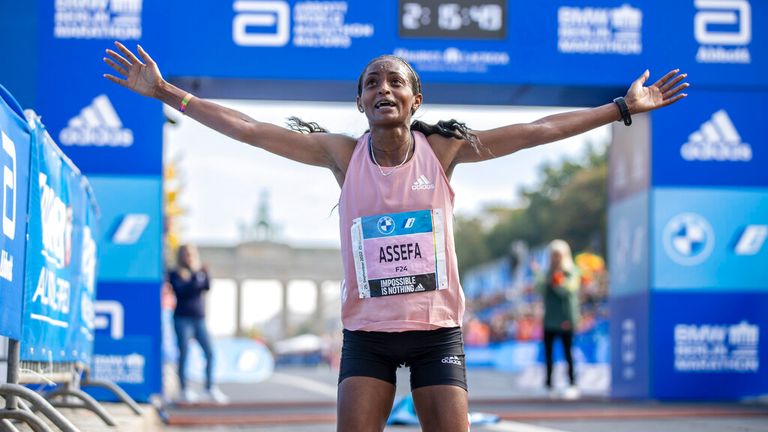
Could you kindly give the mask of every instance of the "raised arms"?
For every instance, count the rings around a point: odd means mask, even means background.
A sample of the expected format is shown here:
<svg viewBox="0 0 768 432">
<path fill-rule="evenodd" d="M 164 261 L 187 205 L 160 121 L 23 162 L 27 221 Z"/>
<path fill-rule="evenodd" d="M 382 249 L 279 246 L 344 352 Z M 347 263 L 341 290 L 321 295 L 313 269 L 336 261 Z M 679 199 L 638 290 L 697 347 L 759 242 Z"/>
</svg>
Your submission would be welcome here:
<svg viewBox="0 0 768 432">
<path fill-rule="evenodd" d="M 479 155 L 470 145 L 463 145 L 456 153 L 454 163 L 475 162 L 504 156 L 523 149 L 568 138 L 621 119 L 620 112 L 615 103 L 609 103 L 598 107 L 556 114 L 542 118 L 531 123 L 511 125 L 483 131 L 474 131 L 481 144 Z M 624 98 L 632 114 L 642 113 L 667 106 L 687 96 L 682 90 L 688 87 L 689 83 L 680 83 L 686 78 L 687 74 L 679 74 L 679 70 L 672 70 L 650 86 L 643 86 L 649 76 L 647 69 L 638 79 L 633 82 Z"/>
<path fill-rule="evenodd" d="M 259 122 L 242 113 L 203 99 L 193 97 L 186 106 L 185 114 L 205 125 L 234 139 L 259 147 L 278 155 L 306 164 L 331 168 L 335 175 L 346 169 L 346 154 L 350 153 L 355 141 L 351 137 L 335 134 L 301 134 L 269 123 Z M 178 109 L 187 93 L 164 80 L 156 63 L 142 47 L 138 46 L 138 57 L 121 43 L 115 42 L 118 52 L 107 48 L 104 60 L 118 75 L 105 74 L 104 77 L 139 94 L 157 99 L 174 108 Z"/>
</svg>

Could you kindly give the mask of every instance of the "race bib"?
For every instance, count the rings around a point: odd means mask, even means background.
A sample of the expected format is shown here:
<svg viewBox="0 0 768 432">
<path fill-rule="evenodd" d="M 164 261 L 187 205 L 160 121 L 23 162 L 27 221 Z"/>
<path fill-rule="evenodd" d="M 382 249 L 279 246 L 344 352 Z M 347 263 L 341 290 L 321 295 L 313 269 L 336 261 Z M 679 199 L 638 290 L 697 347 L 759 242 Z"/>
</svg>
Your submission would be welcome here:
<svg viewBox="0 0 768 432">
<path fill-rule="evenodd" d="M 352 245 L 360 298 L 368 298 L 431 291 L 448 288 L 447 281 L 444 214 L 440 209 L 366 216 L 354 219 L 351 228 Z"/>
</svg>

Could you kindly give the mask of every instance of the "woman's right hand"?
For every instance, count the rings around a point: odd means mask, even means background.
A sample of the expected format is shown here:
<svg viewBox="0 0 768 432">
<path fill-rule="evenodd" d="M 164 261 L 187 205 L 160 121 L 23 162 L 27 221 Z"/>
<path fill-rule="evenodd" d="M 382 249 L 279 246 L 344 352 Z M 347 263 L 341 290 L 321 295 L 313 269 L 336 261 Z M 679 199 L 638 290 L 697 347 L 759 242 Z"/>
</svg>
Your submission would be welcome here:
<svg viewBox="0 0 768 432">
<path fill-rule="evenodd" d="M 119 75 L 104 74 L 104 77 L 115 83 L 119 84 L 142 95 L 150 97 L 155 97 L 157 91 L 161 86 L 164 80 L 155 62 L 143 49 L 139 44 L 137 50 L 143 62 L 121 43 L 116 41 L 115 45 L 121 53 L 119 53 L 107 48 L 106 53 L 110 56 L 103 58 L 104 62 L 113 68 Z"/>
</svg>

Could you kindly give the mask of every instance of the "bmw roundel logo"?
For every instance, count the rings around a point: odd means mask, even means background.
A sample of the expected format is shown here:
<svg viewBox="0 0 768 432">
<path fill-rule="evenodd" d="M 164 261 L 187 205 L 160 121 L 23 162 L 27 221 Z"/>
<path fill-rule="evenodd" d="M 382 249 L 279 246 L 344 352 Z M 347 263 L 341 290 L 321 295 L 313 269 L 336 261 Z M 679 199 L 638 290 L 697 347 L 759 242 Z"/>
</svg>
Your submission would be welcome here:
<svg viewBox="0 0 768 432">
<path fill-rule="evenodd" d="M 389 216 L 382 216 L 377 223 L 377 227 L 379 231 L 383 234 L 388 235 L 394 232 L 395 226 L 394 220 Z"/>
<path fill-rule="evenodd" d="M 707 220 L 695 213 L 683 213 L 675 216 L 668 221 L 663 231 L 663 245 L 668 256 L 678 264 L 692 266 L 704 262 L 710 255 L 714 247 L 715 239 L 713 229 Z"/>
</svg>

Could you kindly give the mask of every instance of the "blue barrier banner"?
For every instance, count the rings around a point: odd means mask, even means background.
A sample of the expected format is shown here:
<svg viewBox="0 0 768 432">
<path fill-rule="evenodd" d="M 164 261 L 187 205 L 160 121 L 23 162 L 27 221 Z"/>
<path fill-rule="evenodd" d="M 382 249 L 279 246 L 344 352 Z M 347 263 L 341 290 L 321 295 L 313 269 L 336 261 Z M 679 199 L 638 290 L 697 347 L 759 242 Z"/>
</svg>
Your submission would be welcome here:
<svg viewBox="0 0 768 432">
<path fill-rule="evenodd" d="M 611 296 L 618 296 L 628 294 L 632 294 L 649 290 L 649 211 L 649 193 L 647 191 L 637 193 L 619 202 L 610 203 L 608 211 L 608 260 L 610 264 L 610 288 Z"/>
<path fill-rule="evenodd" d="M 163 215 L 162 211 L 163 193 L 161 177 L 148 177 L 88 176 L 98 201 L 101 214 L 102 229 L 98 237 L 99 253 L 99 281 L 115 281 L 158 282 L 163 280 L 162 245 Z"/>
<path fill-rule="evenodd" d="M 379 54 L 393 53 L 408 59 L 427 82 L 463 84 L 476 83 L 580 86 L 589 85 L 626 87 L 629 79 L 639 76 L 648 66 L 656 75 L 678 66 L 696 77 L 697 85 L 727 85 L 739 87 L 765 85 L 768 79 L 768 40 L 765 36 L 768 5 L 764 1 L 748 0 L 685 2 L 665 2 L 661 0 L 611 0 L 527 2 L 502 0 L 466 1 L 409 0 L 374 2 L 280 0 L 275 1 L 243 0 L 219 2 L 173 0 L 170 4 L 175 20 L 144 15 L 143 24 L 148 27 L 161 20 L 168 30 L 170 48 L 164 62 L 168 75 L 190 77 L 277 79 L 356 80 L 367 60 Z M 188 23 L 205 23 L 204 31 L 188 32 Z"/>
<path fill-rule="evenodd" d="M 746 290 L 768 292 L 768 243 L 768 189 L 682 189 L 663 188 L 654 190 L 652 197 L 654 207 L 653 224 L 655 228 L 653 238 L 654 247 L 652 285 L 656 290 L 673 289 L 685 289 L 693 291 L 717 291 Z"/>
<path fill-rule="evenodd" d="M 122 387 L 134 398 L 141 401 L 148 401 L 150 394 L 162 392 L 161 372 L 162 366 L 161 332 L 162 328 L 160 298 L 162 281 L 145 283 L 133 282 L 105 282 L 100 280 L 98 284 L 98 297 L 95 303 L 96 342 L 94 347 L 93 362 L 94 374 L 113 381 Z M 101 397 L 104 393 L 94 393 Z"/>
<path fill-rule="evenodd" d="M 665 399 L 733 399 L 757 397 L 768 393 L 768 375 L 765 370 L 768 359 L 768 338 L 760 335 L 768 326 L 768 293 L 743 291 L 694 293 L 664 289 L 655 291 L 652 295 L 654 320 L 652 324 L 654 355 L 654 377 L 653 396 Z"/>
<path fill-rule="evenodd" d="M 76 280 L 80 271 L 72 260 L 73 245 L 74 213 L 73 201 L 80 199 L 77 195 L 82 193 L 77 184 L 73 189 L 73 180 L 80 176 L 54 143 L 38 119 L 34 118 L 35 127 L 31 149 L 29 216 L 27 236 L 24 305 L 22 331 L 22 360 L 33 361 L 77 361 L 77 353 L 73 350 L 75 333 L 80 328 L 75 328 L 74 308 L 79 300 L 80 290 Z"/>
<path fill-rule="evenodd" d="M 736 92 L 713 91 L 698 88 L 688 100 L 653 113 L 653 182 L 655 186 L 674 187 L 690 186 L 695 187 L 717 186 L 740 187 L 768 187 L 768 148 L 765 144 L 765 138 L 768 134 L 768 107 L 765 103 L 768 93 L 763 91 Z"/>
<path fill-rule="evenodd" d="M 77 274 L 72 283 L 77 285 L 78 298 L 73 298 L 73 311 L 71 318 L 71 323 L 73 335 L 73 351 L 77 353 L 77 358 L 85 364 L 90 364 L 94 340 L 94 302 L 96 297 L 97 247 L 96 240 L 99 232 L 98 219 L 98 212 L 92 190 L 86 179 L 82 176 L 70 177 L 70 188 L 73 192 L 71 201 L 73 218 L 73 232 L 72 265 Z"/>
<path fill-rule="evenodd" d="M 6 90 L 0 85 L 0 163 L 3 175 L 0 179 L 2 183 L 2 233 L 0 233 L 0 334 L 17 340 L 21 338 L 21 332 L 26 240 L 26 221 L 29 187 L 30 132 L 27 123 L 19 106 Z"/>
</svg>

